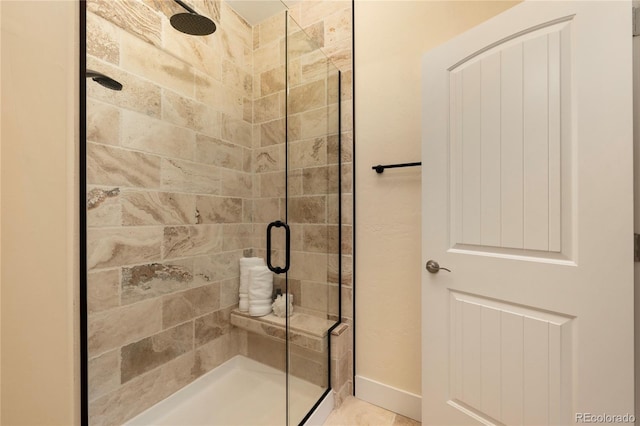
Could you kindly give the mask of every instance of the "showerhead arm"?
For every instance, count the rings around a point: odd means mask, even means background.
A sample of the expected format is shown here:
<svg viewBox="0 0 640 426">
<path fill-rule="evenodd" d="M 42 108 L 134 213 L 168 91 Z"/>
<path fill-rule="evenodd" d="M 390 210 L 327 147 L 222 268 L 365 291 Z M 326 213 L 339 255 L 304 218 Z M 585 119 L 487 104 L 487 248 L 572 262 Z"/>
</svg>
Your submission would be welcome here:
<svg viewBox="0 0 640 426">
<path fill-rule="evenodd" d="M 190 13 L 195 14 L 197 14 L 197 12 L 192 8 L 180 0 L 173 0 Z"/>
<path fill-rule="evenodd" d="M 123 86 L 121 83 L 101 73 L 88 69 L 85 72 L 86 78 L 91 78 L 92 80 L 109 89 L 118 91 L 122 90 Z"/>
</svg>

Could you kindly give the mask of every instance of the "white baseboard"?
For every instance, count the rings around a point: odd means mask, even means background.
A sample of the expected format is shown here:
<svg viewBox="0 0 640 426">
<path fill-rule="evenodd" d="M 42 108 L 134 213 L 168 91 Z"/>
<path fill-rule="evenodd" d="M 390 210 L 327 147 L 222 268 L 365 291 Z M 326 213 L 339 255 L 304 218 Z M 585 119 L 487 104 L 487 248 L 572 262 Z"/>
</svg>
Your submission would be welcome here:
<svg viewBox="0 0 640 426">
<path fill-rule="evenodd" d="M 393 387 L 361 376 L 356 376 L 355 381 L 356 397 L 359 399 L 418 421 L 421 421 L 421 396 L 399 389 Z"/>
<path fill-rule="evenodd" d="M 327 394 L 323 400 L 304 424 L 304 426 L 322 426 L 330 415 L 334 408 L 334 395 L 333 390 Z"/>
</svg>

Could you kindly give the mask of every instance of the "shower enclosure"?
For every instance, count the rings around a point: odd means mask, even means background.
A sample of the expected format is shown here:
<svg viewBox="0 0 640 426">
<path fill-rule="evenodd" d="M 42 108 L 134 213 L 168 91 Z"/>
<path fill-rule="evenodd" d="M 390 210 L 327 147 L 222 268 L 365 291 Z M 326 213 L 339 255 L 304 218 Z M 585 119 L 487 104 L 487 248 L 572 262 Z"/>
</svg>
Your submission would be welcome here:
<svg viewBox="0 0 640 426">
<path fill-rule="evenodd" d="M 280 2 L 268 1 L 276 12 L 261 21 L 249 23 L 224 0 L 88 0 L 82 3 L 86 38 L 86 142 L 82 192 L 86 193 L 86 277 L 84 290 L 86 370 L 84 380 L 88 423 L 92 425 L 138 424 L 291 425 L 302 423 L 317 402 L 330 391 L 330 330 L 340 322 L 341 229 L 340 222 L 340 74 L 314 42 L 315 33 L 303 31 Z M 239 258 L 258 257 L 269 260 L 274 274 L 274 291 L 293 296 L 293 313 L 285 319 L 270 315 L 255 317 L 238 310 L 240 273 Z M 181 23 L 174 28 L 172 17 L 180 14 Z"/>
</svg>

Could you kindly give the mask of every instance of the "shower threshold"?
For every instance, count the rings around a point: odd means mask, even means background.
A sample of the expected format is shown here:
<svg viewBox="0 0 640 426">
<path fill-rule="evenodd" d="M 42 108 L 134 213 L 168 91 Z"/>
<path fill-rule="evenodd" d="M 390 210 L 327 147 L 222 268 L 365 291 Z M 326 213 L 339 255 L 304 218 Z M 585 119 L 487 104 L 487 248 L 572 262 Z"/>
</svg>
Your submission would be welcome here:
<svg viewBox="0 0 640 426">
<path fill-rule="evenodd" d="M 124 426 L 174 426 L 178 425 L 185 426 L 269 426 L 286 424 L 286 385 L 284 372 L 257 362 L 242 355 L 238 355 L 199 378 L 187 386 L 128 421 Z M 290 424 L 297 425 L 323 394 L 326 389 L 291 375 L 289 379 L 290 393 Z"/>
</svg>

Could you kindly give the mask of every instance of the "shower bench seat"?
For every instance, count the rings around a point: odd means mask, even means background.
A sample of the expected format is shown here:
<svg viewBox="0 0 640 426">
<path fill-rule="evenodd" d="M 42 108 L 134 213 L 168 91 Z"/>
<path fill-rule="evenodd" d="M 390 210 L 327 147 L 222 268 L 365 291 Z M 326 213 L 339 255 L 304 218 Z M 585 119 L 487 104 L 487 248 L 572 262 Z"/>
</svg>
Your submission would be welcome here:
<svg viewBox="0 0 640 426">
<path fill-rule="evenodd" d="M 325 352 L 327 348 L 327 340 L 328 329 L 335 324 L 335 321 L 328 320 L 315 316 L 298 312 L 296 312 L 290 317 L 289 330 L 289 339 L 290 343 L 318 352 Z M 239 328 L 255 333 L 284 341 L 286 334 L 286 325 L 285 318 L 276 317 L 273 313 L 259 317 L 254 317 L 246 313 L 236 309 L 231 312 L 230 319 L 231 324 Z"/>
</svg>

